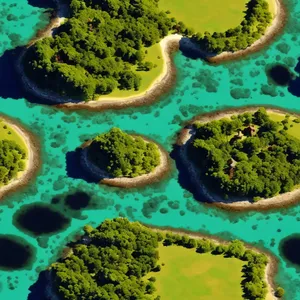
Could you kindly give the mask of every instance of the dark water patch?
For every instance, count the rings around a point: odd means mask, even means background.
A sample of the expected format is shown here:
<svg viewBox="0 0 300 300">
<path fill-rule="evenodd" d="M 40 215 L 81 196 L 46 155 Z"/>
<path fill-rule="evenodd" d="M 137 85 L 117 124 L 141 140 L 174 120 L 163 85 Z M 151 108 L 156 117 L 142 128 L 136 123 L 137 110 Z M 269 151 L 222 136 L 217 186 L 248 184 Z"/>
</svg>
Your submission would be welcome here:
<svg viewBox="0 0 300 300">
<path fill-rule="evenodd" d="M 91 197 L 87 193 L 79 191 L 72 194 L 66 196 L 65 199 L 65 204 L 69 207 L 74 210 L 80 210 L 80 209 L 88 207 L 88 206 L 90 203 Z"/>
<path fill-rule="evenodd" d="M 280 251 L 282 256 L 293 266 L 297 268 L 300 268 L 300 254 L 299 256 L 300 250 L 300 237 L 299 233 L 294 235 L 289 236 L 280 242 Z"/>
<path fill-rule="evenodd" d="M 70 219 L 65 217 L 64 215 L 45 204 L 39 203 L 34 203 L 36 204 L 25 205 L 16 212 L 14 216 L 14 224 L 17 228 L 35 236 L 38 236 L 44 234 L 52 234 L 56 232 L 61 231 L 65 229 L 70 225 Z"/>
<path fill-rule="evenodd" d="M 166 196 L 161 196 L 159 197 L 155 197 L 150 199 L 143 204 L 142 212 L 145 217 L 147 218 L 151 218 L 153 213 L 154 213 L 158 211 L 161 205 L 167 198 Z"/>
<path fill-rule="evenodd" d="M 287 86 L 293 78 L 293 76 L 292 74 L 286 66 L 279 64 L 277 64 L 270 67 L 266 68 L 266 72 L 269 79 L 275 84 L 281 86 Z"/>
<path fill-rule="evenodd" d="M 237 99 L 245 99 L 250 98 L 251 94 L 251 93 L 250 89 L 246 88 L 233 88 L 230 90 L 230 94 L 232 98 Z"/>
<path fill-rule="evenodd" d="M 261 85 L 261 94 L 268 95 L 272 97 L 274 97 L 278 96 L 278 93 L 276 89 L 276 86 L 272 85 L 266 85 L 268 84 L 264 85 L 265 84 Z"/>
<path fill-rule="evenodd" d="M 21 238 L 16 236 L 10 235 L 0 235 L 0 249 L 1 253 L 0 258 L 0 269 L 7 270 L 16 270 L 21 269 L 30 268 L 33 262 L 35 251 L 32 245 L 31 245 Z"/>
</svg>

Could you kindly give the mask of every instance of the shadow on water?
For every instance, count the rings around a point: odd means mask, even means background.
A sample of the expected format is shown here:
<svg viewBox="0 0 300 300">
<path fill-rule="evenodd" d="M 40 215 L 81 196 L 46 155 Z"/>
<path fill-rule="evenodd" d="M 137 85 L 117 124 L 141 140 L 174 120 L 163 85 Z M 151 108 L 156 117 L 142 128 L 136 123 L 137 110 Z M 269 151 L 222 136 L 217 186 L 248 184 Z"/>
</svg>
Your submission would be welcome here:
<svg viewBox="0 0 300 300">
<path fill-rule="evenodd" d="M 200 50 L 199 45 L 198 45 L 189 38 L 185 37 L 184 37 L 180 39 L 179 44 L 179 49 L 185 57 L 192 59 L 201 59 L 206 60 L 207 58 L 207 54 Z"/>
<path fill-rule="evenodd" d="M 57 299 L 57 296 L 53 294 L 52 289 L 50 285 L 50 272 L 48 270 L 40 272 L 40 273 L 37 281 L 29 288 L 30 292 L 27 298 L 29 300 L 50 300 Z"/>
<path fill-rule="evenodd" d="M 295 72 L 299 74 L 294 80 L 291 80 L 289 86 L 288 91 L 293 95 L 297 97 L 300 97 L 300 62 L 300 58 L 298 58 L 298 62 L 294 70 L 295 70 Z"/>
<path fill-rule="evenodd" d="M 56 4 L 54 0 L 27 0 L 28 4 L 35 7 L 47 9 L 48 8 L 54 8 L 52 9 L 56 8 Z"/>
<path fill-rule="evenodd" d="M 42 104 L 51 105 L 55 104 L 52 101 L 37 97 L 30 93 L 25 89 L 21 79 L 21 77 L 17 70 L 16 66 L 20 55 L 24 51 L 25 47 L 17 47 L 16 49 L 10 50 L 5 51 L 3 55 L 0 58 L 0 97 L 4 99 L 10 98 L 17 100 L 24 98 L 28 100 L 29 102 L 37 104 Z"/>
<path fill-rule="evenodd" d="M 99 181 L 104 178 L 103 177 L 93 174 L 82 167 L 81 162 L 82 149 L 80 148 L 79 148 L 74 151 L 71 151 L 66 154 L 66 170 L 68 177 L 76 179 L 80 179 L 84 180 L 89 183 L 99 183 Z"/>
</svg>

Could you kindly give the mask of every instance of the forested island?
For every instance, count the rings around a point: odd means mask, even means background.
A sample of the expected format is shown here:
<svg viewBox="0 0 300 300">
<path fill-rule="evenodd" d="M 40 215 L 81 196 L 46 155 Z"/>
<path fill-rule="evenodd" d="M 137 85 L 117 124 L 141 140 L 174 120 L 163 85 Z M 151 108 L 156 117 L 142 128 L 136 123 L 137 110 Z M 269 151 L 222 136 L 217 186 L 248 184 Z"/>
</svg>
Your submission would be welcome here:
<svg viewBox="0 0 300 300">
<path fill-rule="evenodd" d="M 192 135 L 186 146 L 186 156 L 196 170 L 194 177 L 198 176 L 208 189 L 222 196 L 224 202 L 240 201 L 244 199 L 251 199 L 255 201 L 289 192 L 296 188 L 300 182 L 300 136 L 297 130 L 300 119 L 286 115 L 281 118 L 282 114 L 267 112 L 263 107 L 253 112 L 247 112 L 240 114 L 233 114 L 225 118 L 205 122 L 197 121 L 193 122 Z"/>
<path fill-rule="evenodd" d="M 39 88 L 31 87 L 34 92 L 40 89 L 64 98 L 79 101 L 97 100 L 102 95 L 108 95 L 117 90 L 124 91 L 139 91 L 142 79 L 141 72 L 145 77 L 145 73 L 158 66 L 152 62 L 148 52 L 152 46 L 156 44 L 169 34 L 174 33 L 189 37 L 200 45 L 201 49 L 208 53 L 217 54 L 223 51 L 235 51 L 246 48 L 262 36 L 272 19 L 266 0 L 250 0 L 247 6 L 245 17 L 241 24 L 235 28 L 229 29 L 223 33 L 195 32 L 189 25 L 169 16 L 169 12 L 160 10 L 157 0 L 143 0 L 134 2 L 127 0 L 109 0 L 105 1 L 87 0 L 68 0 L 70 16 L 56 31 L 53 37 L 46 37 L 34 43 L 26 52 L 22 59 L 26 76 Z"/>
<path fill-rule="evenodd" d="M 170 268 L 167 261 L 160 261 L 160 252 L 171 251 L 172 256 L 177 255 L 177 250 L 180 246 L 185 248 L 187 261 L 191 255 L 196 263 L 197 257 L 201 260 L 202 255 L 211 261 L 210 264 L 214 265 L 213 261 L 222 262 L 226 264 L 226 260 L 231 260 L 232 265 L 239 265 L 242 270 L 236 271 L 236 284 L 224 286 L 224 293 L 228 289 L 238 288 L 242 297 L 249 300 L 263 300 L 271 290 L 266 281 L 266 268 L 270 261 L 267 255 L 246 248 L 242 242 L 235 240 L 229 243 L 219 243 L 207 238 L 194 238 L 190 236 L 150 229 L 137 222 L 132 223 L 124 218 L 118 218 L 111 220 L 105 220 L 97 229 L 88 225 L 84 226 L 84 234 L 78 241 L 73 243 L 68 249 L 67 254 L 49 267 L 48 271 L 53 292 L 61 299 L 76 299 L 80 298 L 89 299 L 138 299 L 160 299 L 160 286 L 167 284 L 160 275 L 166 268 Z M 201 283 L 197 281 L 195 291 L 202 288 Z M 186 270 L 178 269 L 178 273 L 184 276 Z M 228 267 L 225 272 L 229 275 L 232 270 Z M 211 275 L 206 276 L 212 276 L 212 280 L 220 280 Z M 49 289 L 39 289 L 43 292 Z M 181 280 L 176 283 L 181 285 Z M 212 294 L 210 299 L 215 299 Z"/>
<path fill-rule="evenodd" d="M 105 184 L 123 187 L 129 187 L 147 184 L 160 179 L 168 170 L 168 154 L 160 147 L 155 143 L 140 136 L 133 136 L 124 132 L 118 128 L 112 128 L 109 132 L 103 133 L 85 143 L 82 147 L 81 164 L 85 169 L 96 177 L 101 178 L 100 182 Z"/>
</svg>

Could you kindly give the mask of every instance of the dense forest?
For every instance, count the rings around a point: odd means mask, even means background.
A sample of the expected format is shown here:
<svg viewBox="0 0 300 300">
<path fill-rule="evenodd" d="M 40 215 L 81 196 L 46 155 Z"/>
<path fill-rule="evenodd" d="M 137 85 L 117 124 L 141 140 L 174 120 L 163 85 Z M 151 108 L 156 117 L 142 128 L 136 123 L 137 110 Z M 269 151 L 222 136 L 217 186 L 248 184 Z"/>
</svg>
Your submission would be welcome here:
<svg viewBox="0 0 300 300">
<path fill-rule="evenodd" d="M 233 115 L 230 119 L 226 118 L 205 123 L 196 122 L 194 125 L 196 131 L 194 138 L 188 150 L 191 159 L 199 169 L 207 185 L 215 191 L 225 195 L 225 200 L 228 195 L 245 196 L 250 197 L 257 201 L 261 197 L 266 198 L 292 190 L 294 186 L 300 183 L 300 140 L 292 136 L 287 132 L 289 128 L 286 124 L 288 123 L 287 117 L 281 122 L 275 122 L 270 118 L 265 109 L 261 108 L 254 113 L 246 113 L 237 115 Z"/>
<path fill-rule="evenodd" d="M 30 78 L 36 82 L 40 87 L 50 89 L 63 96 L 87 100 L 96 99 L 97 95 L 108 94 L 116 88 L 123 90 L 139 89 L 141 77 L 135 70 L 137 66 L 139 70 L 148 70 L 153 67 L 152 63 L 144 61 L 146 47 L 153 45 L 166 36 L 173 25 L 174 20 L 169 19 L 166 13 L 159 11 L 156 0 L 141 0 L 137 1 L 123 0 L 71 0 L 70 5 L 70 18 L 59 29 L 54 37 L 43 38 L 30 47 L 24 59 L 25 65 L 25 71 Z"/>
<path fill-rule="evenodd" d="M 228 29 L 224 32 L 215 32 L 212 34 L 208 32 L 205 32 L 204 35 L 198 33 L 193 36 L 193 39 L 199 43 L 202 49 L 208 52 L 217 54 L 225 51 L 229 51 L 231 52 L 247 48 L 262 36 L 271 22 L 272 16 L 270 12 L 268 3 L 264 0 L 251 0 L 247 3 L 247 7 L 244 19 L 238 27 Z"/>
<path fill-rule="evenodd" d="M 19 171 L 23 171 L 25 168 L 25 163 L 26 153 L 24 149 L 19 146 L 16 142 L 9 140 L 0 140 L 0 185 L 5 185 L 11 180 L 16 177 Z"/>
<path fill-rule="evenodd" d="M 62 299 L 97 299 L 109 300 L 116 299 L 141 300 L 160 299 L 159 295 L 155 297 L 155 276 L 145 280 L 147 274 L 152 271 L 159 272 L 162 266 L 158 264 L 159 255 L 158 248 L 159 241 L 168 246 L 173 244 L 189 248 L 195 248 L 198 253 L 205 253 L 210 252 L 215 255 L 222 255 L 226 257 L 234 257 L 246 262 L 242 271 L 244 275 L 241 282 L 245 299 L 252 300 L 264 300 L 267 292 L 267 286 L 265 280 L 265 269 L 269 259 L 264 255 L 246 249 L 242 242 L 235 240 L 227 244 L 216 244 L 208 239 L 193 239 L 187 236 L 170 233 L 164 234 L 149 229 L 136 222 L 132 223 L 123 218 L 105 220 L 97 229 L 90 226 L 84 226 L 84 236 L 72 246 L 72 250 L 68 256 L 51 265 L 50 269 L 52 272 L 56 291 Z"/>
<path fill-rule="evenodd" d="M 157 247 L 161 236 L 144 227 L 138 223 L 131 223 L 126 219 L 105 220 L 99 227 L 95 229 L 90 226 L 85 226 L 85 230 L 84 243 L 77 244 L 72 248 L 73 253 L 65 259 L 60 262 L 52 264 L 51 269 L 54 273 L 55 282 L 58 294 L 64 299 L 116 300 L 120 299 L 137 300 L 155 299 L 151 295 L 155 290 L 152 281 L 143 279 L 144 276 L 157 267 L 158 255 Z"/>
<path fill-rule="evenodd" d="M 70 17 L 57 31 L 54 37 L 47 37 L 38 41 L 28 49 L 24 58 L 24 69 L 27 76 L 42 88 L 51 90 L 62 96 L 68 97 L 79 100 L 95 100 L 99 95 L 110 94 L 114 89 L 127 90 L 138 90 L 142 79 L 138 71 L 148 71 L 155 67 L 152 62 L 145 61 L 146 48 L 158 42 L 171 31 L 192 37 L 197 41 L 204 50 L 215 53 L 244 49 L 262 36 L 271 20 L 268 4 L 265 0 L 252 0 L 248 3 L 245 18 L 240 25 L 223 33 L 196 33 L 181 22 L 169 17 L 167 13 L 159 10 L 158 5 L 158 0 L 141 0 L 137 1 L 123 0 L 69 0 L 70 10 Z"/>
<path fill-rule="evenodd" d="M 107 172 L 114 177 L 136 177 L 141 175 L 150 173 L 160 162 L 160 154 L 158 146 L 152 142 L 146 142 L 140 137 L 133 137 L 117 128 L 113 128 L 108 132 L 100 135 L 94 138 L 88 149 L 89 159 L 99 167 Z"/>
</svg>

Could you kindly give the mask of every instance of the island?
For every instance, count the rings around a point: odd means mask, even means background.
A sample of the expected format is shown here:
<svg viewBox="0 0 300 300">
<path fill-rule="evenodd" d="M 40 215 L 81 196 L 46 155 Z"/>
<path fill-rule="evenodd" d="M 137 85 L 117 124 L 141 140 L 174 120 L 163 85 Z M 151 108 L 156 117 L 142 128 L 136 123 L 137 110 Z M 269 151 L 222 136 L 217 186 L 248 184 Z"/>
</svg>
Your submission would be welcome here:
<svg viewBox="0 0 300 300">
<path fill-rule="evenodd" d="M 109 132 L 101 134 L 82 145 L 81 158 L 81 164 L 84 169 L 103 184 L 120 187 L 128 188 L 141 186 L 158 181 L 167 173 L 169 169 L 168 154 L 159 146 L 153 142 L 140 136 L 132 136 L 124 132 L 118 128 L 112 128 Z"/>
<path fill-rule="evenodd" d="M 36 138 L 20 124 L 4 115 L 0 115 L 0 200 L 11 191 L 16 190 L 25 185 L 26 185 L 36 172 L 39 166 L 39 147 Z"/>
<path fill-rule="evenodd" d="M 218 241 L 208 238 L 149 228 L 137 222 L 130 222 L 124 218 L 116 218 L 111 220 L 106 220 L 96 228 L 89 225 L 84 226 L 84 235 L 74 242 L 70 243 L 64 251 L 64 255 L 58 261 L 53 263 L 40 277 L 39 281 L 31 287 L 32 296 L 41 297 L 41 293 L 47 293 L 56 299 L 76 299 L 83 296 L 88 299 L 154 299 L 168 299 L 172 300 L 181 299 L 185 295 L 187 299 L 200 299 L 204 294 L 207 300 L 221 299 L 235 299 L 266 300 L 273 299 L 274 293 L 283 294 L 284 290 L 279 287 L 275 289 L 273 278 L 276 268 L 276 260 L 268 254 L 254 248 L 250 248 L 238 239 L 230 242 Z M 41 289 L 42 277 L 47 279 L 42 282 L 47 286 Z"/>
<path fill-rule="evenodd" d="M 182 9 L 178 0 L 171 5 L 175 13 L 166 10 L 167 4 L 165 0 L 145 0 L 132 3 L 128 0 L 108 1 L 98 1 L 73 0 L 68 2 L 68 19 L 60 18 L 63 22 L 54 32 L 52 37 L 48 30 L 44 38 L 35 40 L 21 56 L 19 67 L 23 81 L 28 90 L 40 97 L 48 99 L 59 106 L 71 109 L 84 108 L 94 110 L 142 105 L 155 99 L 171 87 L 175 80 L 175 69 L 170 55 L 179 47 L 180 40 L 185 37 L 196 43 L 201 53 L 206 53 L 204 57 L 215 60 L 219 53 L 230 52 L 234 53 L 247 48 L 263 36 L 271 23 L 272 17 L 268 3 L 264 0 L 250 0 L 247 4 L 247 13 L 238 15 L 236 26 L 232 28 L 227 27 L 234 23 L 228 21 L 232 13 L 225 14 L 223 32 L 210 32 L 214 27 L 209 28 L 203 32 L 199 32 L 201 26 L 196 30 L 181 21 L 180 16 L 174 17 Z M 192 14 L 192 25 L 196 24 L 195 19 L 195 11 L 190 4 L 183 12 L 184 16 Z M 212 10 L 212 2 L 205 12 L 199 12 L 198 20 Z M 275 15 L 283 22 L 283 17 Z M 274 7 L 280 5 L 276 0 Z M 239 10 L 241 4 L 236 4 Z M 58 22 L 52 22 L 56 27 Z"/>
<path fill-rule="evenodd" d="M 178 159 L 184 164 L 184 168 L 190 175 L 194 192 L 196 193 L 196 197 L 223 208 L 234 209 L 264 209 L 284 206 L 298 201 L 300 192 L 298 187 L 300 183 L 300 134 L 299 117 L 290 115 L 276 110 L 260 108 L 249 108 L 240 113 L 236 111 L 218 113 L 214 115 L 200 117 L 193 120 L 181 133 L 177 142 L 178 148 Z"/>
</svg>

